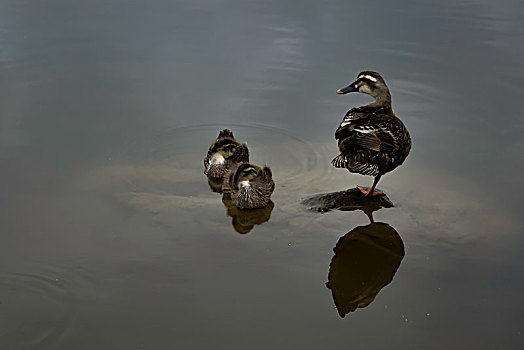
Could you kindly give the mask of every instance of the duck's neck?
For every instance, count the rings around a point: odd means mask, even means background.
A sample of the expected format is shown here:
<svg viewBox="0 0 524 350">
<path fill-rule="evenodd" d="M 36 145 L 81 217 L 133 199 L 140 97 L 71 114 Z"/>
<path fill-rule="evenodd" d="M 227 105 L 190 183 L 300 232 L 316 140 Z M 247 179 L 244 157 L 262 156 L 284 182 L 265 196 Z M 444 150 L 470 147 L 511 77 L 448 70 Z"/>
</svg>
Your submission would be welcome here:
<svg viewBox="0 0 524 350">
<path fill-rule="evenodd" d="M 379 95 L 375 97 L 375 101 L 371 102 L 368 106 L 379 108 L 387 108 L 391 109 L 392 108 L 391 103 L 391 95 L 388 90 L 386 93 Z"/>
</svg>

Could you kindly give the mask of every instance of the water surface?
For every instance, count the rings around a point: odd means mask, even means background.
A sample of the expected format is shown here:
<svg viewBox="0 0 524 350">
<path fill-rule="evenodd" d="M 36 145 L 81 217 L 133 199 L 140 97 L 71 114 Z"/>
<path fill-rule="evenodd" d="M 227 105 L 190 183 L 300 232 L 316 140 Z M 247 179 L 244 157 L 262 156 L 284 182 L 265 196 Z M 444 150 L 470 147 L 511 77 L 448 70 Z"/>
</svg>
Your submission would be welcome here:
<svg viewBox="0 0 524 350">
<path fill-rule="evenodd" d="M 524 64 L 524 8 L 520 1 L 458 1 L 335 2 L 249 1 L 88 1 L 4 1 L 0 3 L 0 340 L 1 349 L 203 349 L 327 348 L 521 349 L 524 344 L 524 248 L 522 209 Z M 329 161 L 338 153 L 333 133 L 348 108 L 371 101 L 366 95 L 337 96 L 335 90 L 352 82 L 359 70 L 381 71 L 392 91 L 394 109 L 410 131 L 414 146 L 404 165 L 381 179 L 380 185 L 397 206 L 375 212 L 373 225 L 362 211 L 334 211 L 322 214 L 305 210 L 298 202 L 303 196 L 371 184 L 371 178 L 332 168 Z M 252 217 L 236 211 L 208 186 L 201 163 L 210 144 L 223 127 L 231 128 L 239 140 L 247 142 L 253 163 L 271 166 L 276 184 L 271 208 Z M 379 266 L 356 267 L 371 258 Z"/>
</svg>

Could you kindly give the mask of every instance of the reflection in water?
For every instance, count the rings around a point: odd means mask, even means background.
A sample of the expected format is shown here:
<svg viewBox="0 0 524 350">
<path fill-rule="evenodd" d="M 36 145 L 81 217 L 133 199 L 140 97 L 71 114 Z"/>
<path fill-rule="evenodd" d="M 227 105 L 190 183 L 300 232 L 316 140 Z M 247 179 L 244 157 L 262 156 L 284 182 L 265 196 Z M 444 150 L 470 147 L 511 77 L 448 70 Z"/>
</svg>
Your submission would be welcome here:
<svg viewBox="0 0 524 350">
<path fill-rule="evenodd" d="M 208 178 L 208 184 L 214 192 L 222 192 L 227 194 L 238 208 L 243 209 L 256 209 L 265 207 L 268 203 L 275 186 L 272 177 L 272 171 L 265 165 L 263 169 L 253 164 L 249 163 L 249 152 L 246 144 L 240 144 L 235 138 L 231 130 L 227 129 L 223 129 L 219 133 L 218 137 L 211 145 L 204 160 L 205 169 L 204 173 Z M 221 188 L 219 189 L 220 182 L 222 182 Z"/>
<path fill-rule="evenodd" d="M 218 178 L 216 178 L 208 177 L 208 184 L 210 188 L 213 192 L 220 193 L 221 195 L 222 191 L 222 188 L 223 180 Z"/>
<path fill-rule="evenodd" d="M 224 195 L 222 199 L 223 204 L 227 207 L 227 215 L 233 218 L 232 223 L 235 231 L 241 234 L 245 234 L 250 232 L 255 225 L 259 225 L 269 220 L 271 216 L 271 213 L 274 207 L 274 203 L 271 200 L 264 208 L 256 209 L 239 209 L 234 205 L 229 197 Z"/>
<path fill-rule="evenodd" d="M 385 223 L 372 223 L 365 226 L 358 226 L 339 239 L 334 249 L 335 254 L 331 262 L 326 285 L 331 291 L 336 308 L 342 318 L 347 314 L 354 311 L 358 308 L 364 308 L 372 302 L 381 289 L 391 282 L 404 256 L 404 246 L 401 238 L 394 228 Z"/>
<path fill-rule="evenodd" d="M 335 209 L 343 211 L 363 210 L 373 223 L 372 212 L 384 208 L 394 207 L 393 202 L 385 195 L 368 197 L 362 194 L 360 190 L 356 187 L 350 189 L 336 192 L 316 194 L 303 198 L 301 202 L 304 205 L 310 210 L 321 212 L 327 212 Z"/>
<path fill-rule="evenodd" d="M 249 233 L 255 225 L 259 225 L 270 220 L 272 211 L 274 207 L 274 203 L 270 200 L 268 204 L 264 208 L 256 209 L 240 209 L 236 207 L 228 195 L 223 195 L 222 200 L 223 203 L 227 209 L 227 215 L 233 218 L 232 223 L 235 231 L 241 234 Z M 208 178 L 208 185 L 213 192 L 222 193 L 222 181 L 214 178 Z"/>
</svg>

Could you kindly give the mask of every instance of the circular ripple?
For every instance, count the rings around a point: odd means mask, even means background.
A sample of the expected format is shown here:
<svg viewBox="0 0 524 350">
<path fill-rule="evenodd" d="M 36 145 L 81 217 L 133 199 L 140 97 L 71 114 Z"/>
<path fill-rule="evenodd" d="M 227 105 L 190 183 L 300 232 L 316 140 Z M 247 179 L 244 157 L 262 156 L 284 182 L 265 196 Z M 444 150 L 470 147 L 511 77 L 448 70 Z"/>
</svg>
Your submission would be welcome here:
<svg viewBox="0 0 524 350">
<path fill-rule="evenodd" d="M 120 157 L 129 167 L 128 171 L 120 174 L 130 191 L 183 196 L 190 197 L 199 194 L 210 192 L 203 170 L 203 160 L 209 146 L 214 140 L 220 130 L 226 127 L 232 130 L 236 138 L 243 143 L 247 143 L 250 153 L 250 162 L 260 165 L 267 165 L 271 167 L 277 187 L 291 191 L 307 187 L 326 180 L 331 175 L 331 166 L 327 167 L 330 159 L 324 145 L 317 145 L 299 138 L 285 130 L 273 127 L 250 125 L 227 125 L 212 124 L 179 128 L 166 131 L 149 139 L 136 140 L 122 151 Z"/>
<path fill-rule="evenodd" d="M 28 273 L 0 273 L 0 341 L 1 347 L 6 349 L 17 348 L 48 348 L 58 343 L 61 338 L 70 326 L 75 316 L 75 305 L 74 300 L 66 281 L 56 275 L 51 276 Z"/>
</svg>

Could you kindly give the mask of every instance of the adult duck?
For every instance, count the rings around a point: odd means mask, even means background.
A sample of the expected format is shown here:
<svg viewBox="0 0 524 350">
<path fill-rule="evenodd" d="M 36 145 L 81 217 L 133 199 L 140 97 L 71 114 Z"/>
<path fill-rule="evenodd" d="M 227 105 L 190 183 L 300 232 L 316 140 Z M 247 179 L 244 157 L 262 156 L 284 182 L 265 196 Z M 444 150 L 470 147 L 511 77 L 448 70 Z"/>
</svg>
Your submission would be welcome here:
<svg viewBox="0 0 524 350">
<path fill-rule="evenodd" d="M 374 190 L 381 176 L 393 170 L 404 162 L 411 149 L 411 139 L 408 131 L 402 122 L 393 111 L 391 103 L 391 94 L 383 78 L 378 72 L 370 71 L 364 71 L 359 73 L 356 80 L 347 87 L 337 90 L 337 94 L 346 94 L 352 92 L 364 93 L 374 97 L 374 101 L 364 106 L 353 108 L 347 112 L 335 133 L 335 137 L 338 141 L 340 154 L 330 162 L 334 167 L 347 169 L 351 172 L 375 177 L 372 186 L 368 188 L 357 186 L 362 193 L 367 196 L 385 194 Z"/>
</svg>

